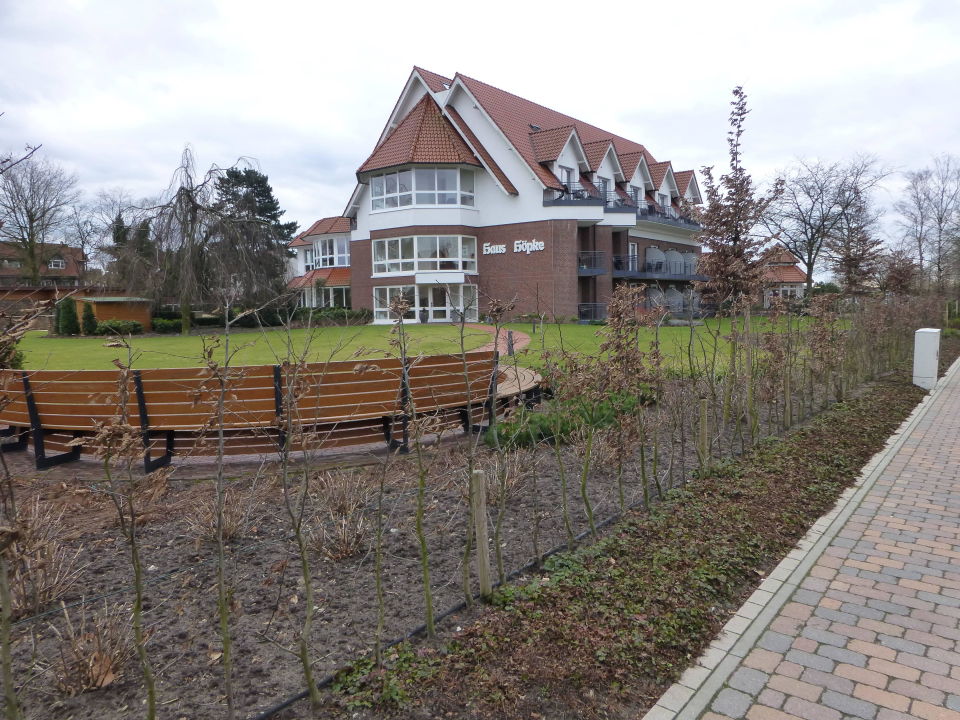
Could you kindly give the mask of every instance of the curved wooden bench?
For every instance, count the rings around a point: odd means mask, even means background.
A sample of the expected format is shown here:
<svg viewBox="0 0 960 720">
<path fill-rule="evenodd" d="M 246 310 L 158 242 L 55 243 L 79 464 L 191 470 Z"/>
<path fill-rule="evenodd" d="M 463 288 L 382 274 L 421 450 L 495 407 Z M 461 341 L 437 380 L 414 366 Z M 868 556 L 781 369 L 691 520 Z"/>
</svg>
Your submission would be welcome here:
<svg viewBox="0 0 960 720">
<path fill-rule="evenodd" d="M 248 366 L 227 369 L 220 377 L 208 368 L 148 369 L 131 371 L 123 388 L 120 370 L 36 371 L 0 370 L 0 423 L 9 427 L 1 433 L 16 439 L 0 446 L 3 451 L 24 450 L 31 441 L 38 470 L 80 458 L 80 453 L 94 450 L 89 444 L 70 446 L 73 439 L 93 437 L 99 425 L 123 416 L 143 437 L 145 472 L 168 464 L 174 454 L 215 454 L 222 384 L 224 449 L 227 454 L 261 454 L 274 452 L 288 443 L 295 450 L 367 444 L 382 438 L 392 449 L 407 450 L 410 415 L 433 417 L 432 429 L 455 427 L 482 429 L 485 419 L 509 398 L 527 398 L 537 390 L 539 378 L 531 370 L 501 369 L 495 352 L 474 352 L 465 354 L 418 357 L 404 365 L 397 359 L 367 359 L 310 364 L 298 367 L 280 365 Z M 494 377 L 503 387 L 494 396 Z"/>
</svg>

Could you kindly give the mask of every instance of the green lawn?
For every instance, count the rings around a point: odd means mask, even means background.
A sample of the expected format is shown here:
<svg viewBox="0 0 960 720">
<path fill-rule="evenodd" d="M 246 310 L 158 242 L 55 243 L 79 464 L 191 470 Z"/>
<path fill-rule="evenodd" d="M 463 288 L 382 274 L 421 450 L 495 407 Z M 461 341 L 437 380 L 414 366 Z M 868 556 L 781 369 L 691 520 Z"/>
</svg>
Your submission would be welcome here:
<svg viewBox="0 0 960 720">
<path fill-rule="evenodd" d="M 48 337 L 45 331 L 29 332 L 19 345 L 24 354 L 24 367 L 28 369 L 111 369 L 115 358 L 126 360 L 126 351 L 122 348 L 105 347 L 110 339 L 102 337 Z M 312 330 L 292 330 L 289 335 L 297 354 L 309 343 L 308 361 L 349 360 L 358 352 L 371 358 L 390 352 L 390 327 L 369 325 L 357 327 L 316 328 Z M 133 336 L 131 344 L 138 353 L 133 367 L 148 368 L 192 367 L 201 365 L 202 340 L 200 336 L 163 335 L 159 336 Z M 241 348 L 230 364 L 236 365 L 273 364 L 286 355 L 287 332 L 282 330 L 251 330 L 231 332 L 231 344 Z M 410 325 L 406 327 L 410 339 L 409 354 L 432 354 L 455 353 L 459 351 L 459 332 L 457 327 L 437 325 Z M 491 341 L 490 334 L 467 329 L 466 349 L 474 349 Z M 214 357 L 223 360 L 223 346 Z"/>
<path fill-rule="evenodd" d="M 44 332 L 30 332 L 21 343 L 26 369 L 88 369 L 113 368 L 113 358 L 126 358 L 124 349 L 106 347 L 107 337 L 73 338 L 50 337 Z M 294 329 L 289 335 L 297 354 L 309 340 L 308 361 L 344 360 L 361 355 L 373 357 L 393 352 L 389 345 L 390 327 L 369 325 L 357 327 L 316 328 L 311 331 Z M 519 364 L 529 367 L 541 366 L 543 350 L 565 349 L 592 355 L 599 353 L 604 326 L 569 324 L 546 324 L 543 333 L 531 333 L 531 323 L 511 323 L 506 328 L 531 334 L 531 344 L 519 355 Z M 157 336 L 133 337 L 132 344 L 138 354 L 133 367 L 188 367 L 201 365 L 202 336 L 163 335 Z M 233 331 L 230 343 L 241 348 L 231 362 L 235 365 L 273 364 L 286 355 L 287 332 L 282 330 Z M 406 325 L 410 341 L 410 355 L 454 353 L 459 352 L 459 330 L 452 325 Z M 662 351 L 668 362 L 685 363 L 690 335 L 690 327 L 662 327 L 660 331 Z M 715 333 L 718 325 L 722 336 L 730 333 L 730 320 L 707 320 L 708 327 L 695 327 L 693 348 L 703 366 L 703 353 L 711 354 L 714 340 L 708 328 Z M 472 350 L 491 341 L 489 333 L 467 329 L 466 348 Z M 641 343 L 643 349 L 649 349 L 655 333 L 651 330 L 645 330 Z M 726 342 L 721 338 L 718 350 L 720 359 L 725 359 Z M 767 321 L 757 318 L 754 327 L 758 329 Z M 222 361 L 222 347 L 215 356 Z"/>
<path fill-rule="evenodd" d="M 520 358 L 520 364 L 536 368 L 541 362 L 543 350 L 564 349 L 591 355 L 598 354 L 606 326 L 569 324 L 546 324 L 543 333 L 532 333 L 532 323 L 513 323 L 506 326 L 510 329 L 523 332 L 531 336 L 531 342 L 527 350 Z M 686 358 L 690 333 L 690 327 L 665 327 L 660 328 L 661 351 L 666 358 Z M 730 319 L 719 320 L 707 320 L 708 327 L 694 326 L 694 351 L 701 359 L 705 348 L 708 353 L 712 353 L 714 339 L 708 329 L 715 334 L 719 323 L 722 336 L 730 333 Z M 655 336 L 654 329 L 643 330 L 641 338 L 641 348 L 648 351 Z M 721 338 L 719 350 L 721 357 L 726 344 Z"/>
</svg>

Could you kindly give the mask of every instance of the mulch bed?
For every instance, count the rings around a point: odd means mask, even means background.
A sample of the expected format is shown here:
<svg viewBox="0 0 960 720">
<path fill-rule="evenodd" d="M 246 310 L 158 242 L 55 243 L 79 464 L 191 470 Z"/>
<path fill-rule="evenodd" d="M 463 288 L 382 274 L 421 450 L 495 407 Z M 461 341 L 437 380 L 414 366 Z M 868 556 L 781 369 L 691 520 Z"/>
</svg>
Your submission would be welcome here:
<svg viewBox="0 0 960 720">
<path fill-rule="evenodd" d="M 621 717 L 646 708 L 710 640 L 740 601 L 838 495 L 921 396 L 902 376 L 891 376 L 779 442 L 765 442 L 756 453 L 676 492 L 652 513 L 634 513 L 591 546 L 549 559 L 544 575 L 529 576 L 498 594 L 498 607 L 475 608 L 452 615 L 440 627 L 441 639 L 398 645 L 387 653 L 391 672 L 373 672 L 362 664 L 336 681 L 342 692 L 327 694 L 323 714 L 436 717 Z M 148 648 L 157 676 L 162 718 L 224 717 L 212 544 L 190 529 L 211 494 L 210 473 L 187 464 L 162 487 L 151 488 L 142 508 L 140 533 L 147 576 L 146 621 L 151 635 Z M 248 517 L 228 548 L 238 716 L 246 719 L 303 689 L 302 675 L 292 651 L 301 620 L 303 597 L 297 560 L 273 467 L 233 466 L 227 470 Z M 36 473 L 26 455 L 9 455 L 21 503 L 37 496 L 61 509 L 69 549 L 78 551 L 83 573 L 64 598 L 74 619 L 113 603 L 130 606 L 130 562 L 110 500 L 100 490 L 102 468 L 91 460 Z M 372 495 L 364 495 L 368 533 L 356 554 L 335 560 L 318 553 L 313 559 L 316 614 L 312 645 L 317 679 L 364 655 L 372 645 L 377 616 L 369 535 Z M 15 628 L 15 656 L 26 718 L 142 718 L 144 692 L 135 661 L 104 689 L 67 698 L 53 688 L 49 666 L 59 653 L 55 630 L 64 630 L 63 614 L 56 608 L 42 616 L 26 619 Z M 424 620 L 418 554 L 414 528 L 415 481 L 411 460 L 397 462 L 387 479 L 385 545 L 386 639 L 402 637 Z M 466 527 L 462 446 L 433 448 L 426 517 L 435 607 L 438 612 L 462 602 L 462 555 Z M 565 542 L 556 462 L 550 450 L 531 454 L 507 503 L 503 532 L 504 565 L 508 572 L 526 566 L 535 555 Z M 591 477 L 590 496 L 598 520 L 618 513 L 617 488 L 610 471 L 601 468 Z M 572 473 L 568 498 L 575 533 L 588 527 Z M 943 362 L 957 356 L 960 342 L 950 337 L 942 348 Z M 309 717 L 311 710 L 301 703 L 275 717 Z M 629 502 L 643 497 L 635 482 L 627 487 Z M 571 449 L 564 459 L 574 469 L 578 460 Z"/>
</svg>

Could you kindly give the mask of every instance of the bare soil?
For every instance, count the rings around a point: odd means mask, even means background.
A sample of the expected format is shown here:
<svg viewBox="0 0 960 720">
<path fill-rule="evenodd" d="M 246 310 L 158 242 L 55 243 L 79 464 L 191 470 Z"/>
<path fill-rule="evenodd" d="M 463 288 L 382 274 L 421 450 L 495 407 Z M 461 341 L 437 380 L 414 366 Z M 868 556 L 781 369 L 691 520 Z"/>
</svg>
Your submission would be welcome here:
<svg viewBox="0 0 960 720">
<path fill-rule="evenodd" d="M 185 461 L 164 484 L 140 484 L 138 529 L 146 578 L 145 620 L 150 634 L 148 649 L 156 676 L 161 718 L 221 718 L 226 716 L 216 602 L 216 571 L 213 542 L 197 538 L 197 519 L 213 496 L 213 466 Z M 294 653 L 304 602 L 298 555 L 284 507 L 276 463 L 232 462 L 226 470 L 247 519 L 241 531 L 228 542 L 228 558 L 237 717 L 250 717 L 303 689 L 303 675 Z M 118 603 L 128 612 L 132 601 L 130 555 L 119 528 L 114 504 L 103 491 L 103 469 L 97 461 L 87 459 L 45 471 L 35 471 L 31 453 L 7 454 L 20 504 L 37 497 L 62 509 L 64 542 L 78 557 L 80 576 L 62 599 L 72 620 Z M 372 547 L 378 474 L 385 453 L 373 450 L 327 459 L 326 464 L 355 465 L 379 463 L 356 472 L 366 529 L 358 553 L 335 560 L 316 547 L 311 557 L 316 612 L 311 643 L 317 679 L 335 671 L 373 647 L 377 623 Z M 69 698 L 55 688 L 54 670 L 65 625 L 63 610 L 56 606 L 16 623 L 14 643 L 17 682 L 27 718 L 117 719 L 143 717 L 145 693 L 136 660 L 128 662 L 122 674 L 102 689 Z M 438 614 L 463 602 L 463 555 L 468 526 L 464 453 L 467 439 L 430 446 L 425 518 L 434 605 Z M 417 468 L 413 457 L 396 456 L 385 477 L 384 581 L 386 596 L 384 641 L 404 637 L 424 622 L 424 607 L 418 545 L 414 530 Z M 503 510 L 501 545 L 506 573 L 528 566 L 550 549 L 566 543 L 560 472 L 552 449 L 541 449 L 522 454 Z M 597 522 L 620 513 L 615 457 L 609 456 L 591 472 L 588 489 Z M 574 448 L 563 449 L 571 530 L 582 534 L 588 527 L 579 492 L 580 456 Z M 674 484 L 681 483 L 696 464 L 692 438 L 685 438 L 684 454 L 675 453 Z M 633 467 L 624 486 L 627 504 L 638 504 L 645 495 Z M 457 614 L 443 626 L 446 639 L 465 632 L 471 612 Z M 320 499 L 310 503 L 308 513 L 330 532 L 334 522 Z M 493 454 L 481 446 L 477 458 L 493 474 Z M 765 434 L 776 432 L 777 414 L 764 414 Z M 491 513 L 496 511 L 497 489 L 491 485 Z M 956 348 L 942 353 L 944 360 L 956 355 Z"/>
</svg>

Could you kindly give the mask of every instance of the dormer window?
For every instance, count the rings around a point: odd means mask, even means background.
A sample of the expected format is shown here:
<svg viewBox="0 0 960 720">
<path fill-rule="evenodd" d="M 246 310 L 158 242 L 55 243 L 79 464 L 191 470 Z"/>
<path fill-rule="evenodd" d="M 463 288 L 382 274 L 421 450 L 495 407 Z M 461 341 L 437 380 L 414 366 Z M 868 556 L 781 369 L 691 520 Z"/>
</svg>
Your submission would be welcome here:
<svg viewBox="0 0 960 720">
<path fill-rule="evenodd" d="M 669 195 L 664 193 L 658 193 L 658 201 L 662 209 L 666 210 L 671 204 Z"/>
<path fill-rule="evenodd" d="M 573 169 L 565 166 L 558 166 L 558 178 L 565 187 L 570 188 L 573 182 Z"/>
<path fill-rule="evenodd" d="M 629 189 L 629 193 L 631 198 L 635 205 L 639 205 L 640 195 L 641 195 L 639 187 L 630 184 Z"/>
<path fill-rule="evenodd" d="M 53 258 L 48 261 L 48 268 L 52 270 L 62 270 L 66 268 L 66 261 L 62 258 Z"/>
<path fill-rule="evenodd" d="M 465 169 L 418 167 L 412 170 L 406 170 L 374 176 L 370 180 L 372 210 L 388 210 L 411 206 L 460 206 L 473 207 L 475 195 L 473 171 Z"/>
</svg>

